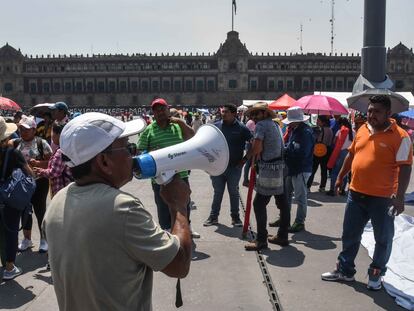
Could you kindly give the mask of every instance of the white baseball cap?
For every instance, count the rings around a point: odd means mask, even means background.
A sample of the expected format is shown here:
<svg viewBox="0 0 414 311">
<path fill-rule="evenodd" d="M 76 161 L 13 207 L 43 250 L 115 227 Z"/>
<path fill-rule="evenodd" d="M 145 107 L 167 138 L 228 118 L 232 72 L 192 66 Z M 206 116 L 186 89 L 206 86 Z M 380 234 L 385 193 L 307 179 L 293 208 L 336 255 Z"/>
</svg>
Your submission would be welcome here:
<svg viewBox="0 0 414 311">
<path fill-rule="evenodd" d="M 146 123 L 143 119 L 139 118 L 125 123 L 111 116 L 102 113 L 92 112 L 88 112 L 73 119 L 65 125 L 60 136 L 60 146 L 62 153 L 71 160 L 65 163 L 70 167 L 74 167 L 82 164 L 90 160 L 111 145 L 116 139 L 133 135 L 141 132 L 146 128 Z"/>
<path fill-rule="evenodd" d="M 37 125 L 35 120 L 33 118 L 25 115 L 24 114 L 19 122 L 19 126 L 21 126 L 27 129 L 36 129 Z"/>
</svg>

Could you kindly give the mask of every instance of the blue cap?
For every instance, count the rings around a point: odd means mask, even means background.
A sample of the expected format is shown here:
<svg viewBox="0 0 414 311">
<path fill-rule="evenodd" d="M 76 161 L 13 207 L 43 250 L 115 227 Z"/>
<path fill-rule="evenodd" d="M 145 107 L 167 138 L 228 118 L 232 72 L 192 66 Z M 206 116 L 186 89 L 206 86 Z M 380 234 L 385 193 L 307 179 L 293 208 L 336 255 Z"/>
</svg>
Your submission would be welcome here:
<svg viewBox="0 0 414 311">
<path fill-rule="evenodd" d="M 56 109 L 61 110 L 65 110 L 63 111 L 68 112 L 68 105 L 67 107 L 66 103 L 62 102 L 56 102 L 54 105 L 49 107 L 49 109 L 54 110 Z"/>
</svg>

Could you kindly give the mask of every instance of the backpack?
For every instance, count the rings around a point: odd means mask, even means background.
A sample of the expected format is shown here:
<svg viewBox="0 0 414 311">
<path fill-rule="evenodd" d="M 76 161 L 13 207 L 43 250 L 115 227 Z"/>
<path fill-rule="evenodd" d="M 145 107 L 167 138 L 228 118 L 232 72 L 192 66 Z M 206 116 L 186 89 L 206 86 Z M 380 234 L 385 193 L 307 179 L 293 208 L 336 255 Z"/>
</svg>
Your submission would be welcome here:
<svg viewBox="0 0 414 311">
<path fill-rule="evenodd" d="M 328 154 L 328 149 L 326 145 L 327 144 L 322 143 L 324 136 L 325 131 L 322 127 L 322 137 L 320 141 L 315 143 L 313 152 L 314 156 L 319 157 L 323 157 Z"/>
<path fill-rule="evenodd" d="M 9 163 L 10 153 L 13 152 L 13 149 L 8 148 L 4 160 L 2 173 L 0 181 L 0 203 L 3 203 L 6 207 L 15 209 L 23 213 L 27 208 L 31 206 L 31 200 L 32 196 L 35 191 L 36 187 L 36 183 L 33 177 L 25 174 L 21 168 L 15 168 L 7 179 L 5 177 L 7 167 Z"/>
</svg>

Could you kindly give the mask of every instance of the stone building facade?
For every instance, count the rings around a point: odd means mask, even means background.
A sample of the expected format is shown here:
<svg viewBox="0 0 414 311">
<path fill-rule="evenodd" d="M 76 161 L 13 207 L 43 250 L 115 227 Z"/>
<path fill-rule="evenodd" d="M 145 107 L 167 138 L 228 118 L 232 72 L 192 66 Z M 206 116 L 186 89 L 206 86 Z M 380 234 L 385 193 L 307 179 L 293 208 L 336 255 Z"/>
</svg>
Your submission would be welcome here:
<svg viewBox="0 0 414 311">
<path fill-rule="evenodd" d="M 64 101 L 72 107 L 138 107 L 147 106 L 155 96 L 162 96 L 175 106 L 210 107 L 219 106 L 231 101 L 239 106 L 243 99 L 275 99 L 286 92 L 295 98 L 318 91 L 350 91 L 360 72 L 360 56 L 352 54 L 340 54 L 328 55 L 320 53 L 294 54 L 252 54 L 240 40 L 237 32 L 231 30 L 215 54 L 179 54 L 85 55 L 69 55 L 25 56 L 18 50 L 7 44 L 0 49 L 0 92 L 3 96 L 13 99 L 23 107 L 28 108 L 38 103 Z M 401 43 L 387 51 L 388 73 L 395 83 L 397 91 L 414 91 L 414 53 Z"/>
</svg>

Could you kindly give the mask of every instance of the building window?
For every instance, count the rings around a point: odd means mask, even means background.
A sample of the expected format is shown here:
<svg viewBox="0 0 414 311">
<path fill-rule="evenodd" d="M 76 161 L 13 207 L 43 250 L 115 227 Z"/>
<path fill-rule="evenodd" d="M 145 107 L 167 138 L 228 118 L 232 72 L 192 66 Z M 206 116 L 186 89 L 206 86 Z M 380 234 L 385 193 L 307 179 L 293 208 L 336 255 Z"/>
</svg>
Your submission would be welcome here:
<svg viewBox="0 0 414 311">
<path fill-rule="evenodd" d="M 283 81 L 279 80 L 277 83 L 277 87 L 278 91 L 279 91 L 283 90 L 284 86 L 284 85 Z"/>
<path fill-rule="evenodd" d="M 303 83 L 303 88 L 304 90 L 308 90 L 309 88 L 309 80 L 304 80 Z"/>
<path fill-rule="evenodd" d="M 327 80 L 326 83 L 326 88 L 327 90 L 331 90 L 332 88 L 332 81 L 331 80 Z"/>
<path fill-rule="evenodd" d="M 44 83 L 43 86 L 43 90 L 45 93 L 49 93 L 50 91 L 50 87 L 49 83 Z"/>
<path fill-rule="evenodd" d="M 396 88 L 396 89 L 400 89 L 404 88 L 404 81 L 400 80 L 397 80 L 395 84 Z"/>
<path fill-rule="evenodd" d="M 99 81 L 97 84 L 98 93 L 99 92 L 104 92 L 105 90 L 105 83 L 103 81 Z"/>
<path fill-rule="evenodd" d="M 126 81 L 120 81 L 119 88 L 120 88 L 120 92 L 126 92 L 127 90 L 127 85 Z"/>
<path fill-rule="evenodd" d="M 237 64 L 235 62 L 231 62 L 229 65 L 229 69 L 232 70 L 236 70 L 237 68 Z"/>
<path fill-rule="evenodd" d="M 337 87 L 336 86 L 337 90 L 342 90 L 343 88 L 343 81 L 342 80 L 338 80 L 336 83 Z"/>
<path fill-rule="evenodd" d="M 347 82 L 347 88 L 349 91 L 353 89 L 354 83 L 354 81 L 350 80 Z"/>
<path fill-rule="evenodd" d="M 72 90 L 72 83 L 70 82 L 65 82 L 64 86 L 65 90 L 65 92 L 71 92 Z"/>
<path fill-rule="evenodd" d="M 30 83 L 30 92 L 32 93 L 36 93 L 37 90 L 36 83 Z"/>
<path fill-rule="evenodd" d="M 257 89 L 257 81 L 255 80 L 251 80 L 250 83 L 250 90 L 252 91 L 256 91 Z"/>
<path fill-rule="evenodd" d="M 170 88 L 171 88 L 170 81 L 168 80 L 164 80 L 162 86 L 163 91 L 167 91 L 167 92 L 171 91 Z"/>
<path fill-rule="evenodd" d="M 180 92 L 182 91 L 182 87 L 181 82 L 180 80 L 176 80 L 175 82 L 174 80 L 174 91 L 176 92 Z"/>
<path fill-rule="evenodd" d="M 114 81 L 109 81 L 108 86 L 108 91 L 111 92 L 115 92 L 116 90 L 116 82 Z"/>
<path fill-rule="evenodd" d="M 93 82 L 90 81 L 86 83 L 88 84 L 86 85 L 88 93 L 89 92 L 93 92 L 94 87 Z"/>
<path fill-rule="evenodd" d="M 288 80 L 287 83 L 287 90 L 293 90 L 294 86 L 294 85 L 292 80 Z"/>
<path fill-rule="evenodd" d="M 159 81 L 155 81 L 157 80 L 153 81 L 152 82 L 152 91 L 157 92 L 159 91 Z"/>
<path fill-rule="evenodd" d="M 147 81 L 142 81 L 141 86 L 142 91 L 147 92 L 149 91 L 149 82 Z"/>
<path fill-rule="evenodd" d="M 200 80 L 197 80 L 196 83 L 196 90 L 199 92 L 203 92 L 204 90 L 204 81 Z"/>
<path fill-rule="evenodd" d="M 132 81 L 131 83 L 131 87 L 132 91 L 137 91 L 138 89 L 138 81 Z"/>
<path fill-rule="evenodd" d="M 77 81 L 75 86 L 76 88 L 76 92 L 82 92 L 83 90 L 83 83 L 79 81 Z"/>
<path fill-rule="evenodd" d="M 229 80 L 228 83 L 228 88 L 233 89 L 237 88 L 237 80 L 231 79 L 233 80 Z"/>
<path fill-rule="evenodd" d="M 275 88 L 275 81 L 273 80 L 269 80 L 268 85 L 268 89 L 270 90 L 274 90 Z"/>
<path fill-rule="evenodd" d="M 61 90 L 61 86 L 59 82 L 55 82 L 53 88 L 55 93 L 56 92 L 60 92 Z"/>
<path fill-rule="evenodd" d="M 321 90 L 322 84 L 320 80 L 316 80 L 315 83 L 315 89 L 317 90 Z"/>
<path fill-rule="evenodd" d="M 13 91 L 13 84 L 11 83 L 5 83 L 4 86 L 4 90 L 5 92 L 9 92 Z"/>
<path fill-rule="evenodd" d="M 185 83 L 185 91 L 193 91 L 193 84 L 191 80 L 186 80 Z"/>
<path fill-rule="evenodd" d="M 210 91 L 214 91 L 215 89 L 215 85 L 214 80 L 208 80 L 207 83 L 207 90 Z"/>
</svg>

